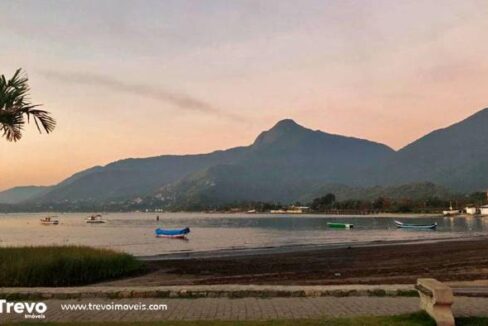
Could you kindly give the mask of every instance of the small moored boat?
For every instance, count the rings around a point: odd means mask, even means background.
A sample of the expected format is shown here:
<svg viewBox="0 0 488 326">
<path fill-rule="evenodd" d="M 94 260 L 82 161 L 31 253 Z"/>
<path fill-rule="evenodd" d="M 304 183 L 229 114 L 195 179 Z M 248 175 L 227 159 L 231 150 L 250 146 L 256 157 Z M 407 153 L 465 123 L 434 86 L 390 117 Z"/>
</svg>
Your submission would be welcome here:
<svg viewBox="0 0 488 326">
<path fill-rule="evenodd" d="M 57 225 L 59 224 L 59 220 L 55 219 L 55 217 L 46 217 L 41 219 L 40 218 L 41 224 L 46 225 Z"/>
<path fill-rule="evenodd" d="M 457 209 L 453 209 L 452 203 L 450 203 L 450 205 L 449 210 L 444 210 L 443 213 L 444 216 L 453 216 L 460 215 L 461 213 L 461 211 Z"/>
<path fill-rule="evenodd" d="M 89 217 L 86 219 L 86 223 L 97 224 L 105 223 L 104 219 L 103 221 L 102 219 L 102 215 L 98 214 L 99 215 L 93 215 Z"/>
<path fill-rule="evenodd" d="M 270 210 L 270 214 L 286 214 L 287 212 L 288 211 L 281 209 L 277 209 L 279 210 Z"/>
<path fill-rule="evenodd" d="M 428 230 L 435 230 L 438 225 L 437 223 L 429 224 L 412 224 L 404 223 L 399 221 L 395 221 L 396 226 L 399 228 L 411 229 Z"/>
<path fill-rule="evenodd" d="M 187 228 L 179 229 L 168 229 L 156 228 L 155 233 L 156 237 L 171 238 L 185 238 L 188 233 L 189 235 L 190 231 L 190 227 L 185 227 Z"/>
<path fill-rule="evenodd" d="M 333 228 L 339 228 L 350 229 L 354 227 L 354 225 L 352 224 L 345 223 L 333 222 L 329 222 L 327 223 L 328 227 Z"/>
</svg>

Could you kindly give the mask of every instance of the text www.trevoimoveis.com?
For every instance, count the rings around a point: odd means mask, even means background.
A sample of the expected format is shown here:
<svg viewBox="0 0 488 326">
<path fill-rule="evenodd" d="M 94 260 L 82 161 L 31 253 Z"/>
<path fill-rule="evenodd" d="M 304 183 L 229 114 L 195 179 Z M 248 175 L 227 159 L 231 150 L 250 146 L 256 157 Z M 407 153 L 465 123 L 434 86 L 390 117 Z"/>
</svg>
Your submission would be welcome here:
<svg viewBox="0 0 488 326">
<path fill-rule="evenodd" d="M 77 304 L 61 304 L 61 309 L 64 311 L 166 311 L 168 308 L 166 304 L 145 304 L 140 302 L 136 303 L 129 304 L 117 303 L 112 302 L 104 304 L 102 303 L 93 304 L 95 303 Z"/>
</svg>

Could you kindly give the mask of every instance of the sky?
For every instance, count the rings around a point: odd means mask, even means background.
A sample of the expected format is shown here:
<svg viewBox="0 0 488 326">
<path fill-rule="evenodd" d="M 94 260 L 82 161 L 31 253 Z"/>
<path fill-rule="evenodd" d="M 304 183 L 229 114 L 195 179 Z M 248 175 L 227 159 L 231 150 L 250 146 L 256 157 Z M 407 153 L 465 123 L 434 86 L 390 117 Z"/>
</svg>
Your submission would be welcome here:
<svg viewBox="0 0 488 326">
<path fill-rule="evenodd" d="M 173 154 L 203 153 L 252 143 L 256 136 L 282 119 L 290 118 L 309 128 L 377 141 L 398 149 L 435 129 L 446 127 L 488 106 L 486 87 L 488 80 L 488 0 L 363 0 L 359 1 L 333 0 L 166 0 L 162 1 L 94 0 L 75 1 L 63 0 L 1 0 L 0 5 L 0 74 L 11 75 L 21 66 L 30 78 L 32 102 L 42 104 L 57 120 L 57 129 L 50 135 L 39 135 L 33 125 L 27 127 L 23 139 L 15 144 L 0 139 L 0 190 L 19 185 L 52 185 L 81 170 L 125 158 Z"/>
</svg>

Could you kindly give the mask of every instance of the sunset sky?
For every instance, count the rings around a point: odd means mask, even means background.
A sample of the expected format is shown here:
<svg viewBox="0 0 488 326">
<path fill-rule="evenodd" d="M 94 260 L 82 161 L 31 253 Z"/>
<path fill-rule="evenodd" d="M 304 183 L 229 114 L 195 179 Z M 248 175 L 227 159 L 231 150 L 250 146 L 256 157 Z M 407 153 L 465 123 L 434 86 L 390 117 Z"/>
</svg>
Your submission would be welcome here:
<svg viewBox="0 0 488 326">
<path fill-rule="evenodd" d="M 11 144 L 0 138 L 0 190 L 19 185 L 47 185 L 56 183 L 80 170 L 125 158 L 173 154 L 200 153 L 251 143 L 258 133 L 273 126 L 279 119 L 290 118 L 309 128 L 382 142 L 397 149 L 433 130 L 450 125 L 488 106 L 488 0 L 348 1 L 264 0 L 258 1 L 228 0 L 88 1 L 39 1 L 1 0 L 0 5 L 0 74 L 12 75 L 21 66 L 29 75 L 33 102 L 43 104 L 57 119 L 58 125 L 53 135 L 39 135 L 31 124 L 20 142 Z"/>
</svg>

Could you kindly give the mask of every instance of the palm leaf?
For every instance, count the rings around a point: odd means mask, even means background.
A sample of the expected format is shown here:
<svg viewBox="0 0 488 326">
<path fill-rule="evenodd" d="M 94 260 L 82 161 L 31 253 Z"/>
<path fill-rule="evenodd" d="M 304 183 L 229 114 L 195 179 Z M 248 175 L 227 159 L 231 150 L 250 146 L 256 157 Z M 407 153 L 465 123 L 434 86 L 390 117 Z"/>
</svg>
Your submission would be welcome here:
<svg viewBox="0 0 488 326">
<path fill-rule="evenodd" d="M 10 79 L 7 79 L 4 74 L 0 76 L 0 134 L 9 141 L 17 141 L 21 139 L 24 125 L 31 122 L 31 117 L 39 132 L 45 131 L 47 133 L 52 132 L 56 126 L 56 122 L 47 111 L 38 109 L 39 105 L 31 104 L 28 97 L 30 90 L 28 83 L 28 77 L 22 73 L 22 69 L 18 69 Z"/>
</svg>

